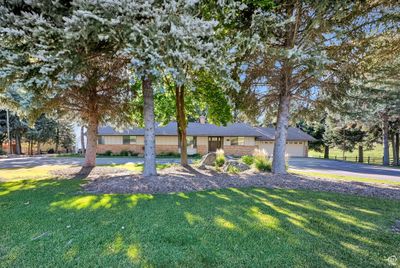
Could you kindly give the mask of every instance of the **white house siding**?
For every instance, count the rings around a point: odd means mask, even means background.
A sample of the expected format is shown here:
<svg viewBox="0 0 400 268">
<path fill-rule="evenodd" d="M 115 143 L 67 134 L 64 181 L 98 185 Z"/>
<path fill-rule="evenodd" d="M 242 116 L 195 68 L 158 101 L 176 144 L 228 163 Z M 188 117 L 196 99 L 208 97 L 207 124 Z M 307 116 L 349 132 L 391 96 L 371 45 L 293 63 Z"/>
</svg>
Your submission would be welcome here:
<svg viewBox="0 0 400 268">
<path fill-rule="evenodd" d="M 255 146 L 256 144 L 255 137 L 243 137 L 244 139 L 244 144 L 240 144 L 240 145 L 249 146 Z M 230 137 L 224 137 L 224 146 L 230 146 L 231 144 L 231 139 L 239 136 L 232 136 Z"/>
<path fill-rule="evenodd" d="M 103 136 L 104 138 L 104 144 L 108 144 L 113 145 L 123 144 L 123 140 L 122 136 Z"/>
<path fill-rule="evenodd" d="M 244 137 L 244 145 L 247 146 L 255 146 L 256 144 L 255 137 Z"/>
</svg>

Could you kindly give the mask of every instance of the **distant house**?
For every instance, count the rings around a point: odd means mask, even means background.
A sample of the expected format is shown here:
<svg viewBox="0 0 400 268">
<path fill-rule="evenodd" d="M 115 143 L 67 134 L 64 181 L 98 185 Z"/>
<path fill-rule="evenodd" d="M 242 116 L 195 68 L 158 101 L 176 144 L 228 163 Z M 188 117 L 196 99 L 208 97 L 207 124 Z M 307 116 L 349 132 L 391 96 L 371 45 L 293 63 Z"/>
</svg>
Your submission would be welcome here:
<svg viewBox="0 0 400 268">
<path fill-rule="evenodd" d="M 269 154 L 273 154 L 274 138 L 275 128 L 269 128 L 253 127 L 244 123 L 235 123 L 224 126 L 218 126 L 204 122 L 200 123 L 188 123 L 187 134 L 188 154 L 204 154 L 215 151 L 219 148 L 223 149 L 227 155 L 251 155 L 256 148 L 263 149 Z M 98 134 L 98 153 L 103 153 L 107 151 L 118 153 L 125 150 L 143 154 L 144 150 L 144 128 L 127 129 L 118 131 L 109 126 L 99 127 Z M 174 152 L 179 152 L 177 130 L 177 126 L 176 122 L 172 122 L 164 126 L 157 126 L 155 130 L 156 140 L 156 154 Z M 289 128 L 286 151 L 289 156 L 296 157 L 307 157 L 308 153 L 308 141 L 314 141 L 314 138 L 297 128 Z"/>
</svg>

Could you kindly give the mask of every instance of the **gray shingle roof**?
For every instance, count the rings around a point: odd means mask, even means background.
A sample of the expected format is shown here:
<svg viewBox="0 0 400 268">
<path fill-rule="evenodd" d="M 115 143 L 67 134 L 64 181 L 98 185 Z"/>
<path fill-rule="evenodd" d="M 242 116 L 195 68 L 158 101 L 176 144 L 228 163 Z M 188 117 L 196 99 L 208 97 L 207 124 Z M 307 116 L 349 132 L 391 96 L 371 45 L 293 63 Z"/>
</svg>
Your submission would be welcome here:
<svg viewBox="0 0 400 268">
<path fill-rule="evenodd" d="M 189 136 L 239 136 L 256 137 L 257 140 L 263 140 L 265 141 L 274 140 L 275 133 L 275 129 L 273 128 L 252 127 L 244 123 L 237 123 L 229 124 L 226 126 L 218 126 L 211 124 L 194 123 L 188 123 L 187 134 Z M 104 126 L 99 128 L 98 135 L 112 136 L 115 135 L 127 135 L 144 136 L 144 128 L 135 128 L 118 131 L 109 126 Z M 158 136 L 177 136 L 177 126 L 176 122 L 172 122 L 164 126 L 157 126 L 154 133 Z M 288 130 L 288 140 L 303 141 L 315 141 L 315 139 L 299 129 L 290 127 Z"/>
<path fill-rule="evenodd" d="M 255 137 L 260 135 L 258 131 L 254 128 L 244 123 L 237 123 L 229 124 L 226 126 L 218 126 L 211 124 L 204 124 L 198 123 L 192 122 L 194 123 L 188 123 L 187 135 L 192 136 L 251 136 Z M 109 126 L 99 127 L 98 135 L 136 135 L 140 136 L 144 135 L 144 128 L 139 128 L 127 129 L 120 131 L 115 130 Z M 172 122 L 164 126 L 157 126 L 155 130 L 155 134 L 161 136 L 173 136 L 177 135 L 177 126 L 176 122 Z"/>
<path fill-rule="evenodd" d="M 287 140 L 300 141 L 315 141 L 317 140 L 308 134 L 297 128 L 289 127 L 288 129 Z M 256 127 L 259 131 L 260 135 L 256 138 L 256 140 L 265 141 L 271 141 L 275 140 L 275 129 L 271 127 Z"/>
</svg>

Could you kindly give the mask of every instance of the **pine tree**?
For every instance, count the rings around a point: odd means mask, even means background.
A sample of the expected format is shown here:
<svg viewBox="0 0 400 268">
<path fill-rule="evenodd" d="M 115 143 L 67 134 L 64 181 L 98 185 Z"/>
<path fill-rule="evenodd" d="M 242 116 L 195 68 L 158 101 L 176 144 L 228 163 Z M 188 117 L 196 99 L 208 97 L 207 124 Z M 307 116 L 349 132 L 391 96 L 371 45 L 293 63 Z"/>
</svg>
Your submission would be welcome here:
<svg viewBox="0 0 400 268">
<path fill-rule="evenodd" d="M 116 34 L 114 27 L 120 23 L 119 8 L 125 6 L 125 1 L 118 1 L 114 3 L 103 1 L 96 2 L 83 0 L 56 2 L 45 0 L 36 1 L 17 1 L 13 2 L 3 1 L 0 7 L 1 18 L 0 23 L 1 34 L 0 73 L 1 83 L 8 93 L 19 90 L 28 98 L 32 99 L 30 109 L 33 114 L 39 115 L 44 111 L 59 111 L 73 115 L 88 125 L 88 144 L 85 159 L 84 166 L 91 167 L 95 165 L 98 125 L 109 121 L 122 120 L 125 111 L 130 110 L 126 104 L 130 97 L 129 86 L 129 76 L 127 72 L 127 65 L 130 59 L 119 52 L 123 47 L 124 43 L 120 41 L 121 36 Z"/>
<path fill-rule="evenodd" d="M 260 42 L 257 51 L 251 54 L 244 60 L 246 80 L 242 84 L 255 94 L 261 102 L 267 115 L 271 112 L 276 113 L 276 130 L 273 160 L 273 173 L 286 173 L 285 164 L 285 151 L 287 130 L 292 109 L 307 107 L 321 96 L 326 95 L 334 96 L 337 100 L 345 94 L 348 80 L 347 74 L 353 72 L 353 68 L 358 60 L 358 47 L 360 40 L 370 39 L 375 37 L 374 26 L 379 27 L 392 13 L 390 7 L 391 1 L 369 2 L 362 2 L 302 1 L 295 0 L 275 2 L 274 8 L 259 8 L 252 13 L 252 19 L 251 28 L 254 34 L 258 34 Z"/>
</svg>

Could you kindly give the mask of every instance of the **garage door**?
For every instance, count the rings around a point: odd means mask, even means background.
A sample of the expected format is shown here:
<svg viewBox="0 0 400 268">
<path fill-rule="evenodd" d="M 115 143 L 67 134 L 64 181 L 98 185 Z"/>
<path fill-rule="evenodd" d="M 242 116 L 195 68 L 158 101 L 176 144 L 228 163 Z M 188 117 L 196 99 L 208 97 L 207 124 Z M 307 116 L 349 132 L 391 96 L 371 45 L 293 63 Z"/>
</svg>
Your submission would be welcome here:
<svg viewBox="0 0 400 268">
<path fill-rule="evenodd" d="M 286 153 L 291 157 L 304 157 L 305 155 L 304 142 L 290 142 L 290 140 L 287 144 L 286 149 Z"/>
<path fill-rule="evenodd" d="M 286 153 L 291 157 L 304 157 L 306 153 L 305 154 L 304 142 L 288 141 L 286 147 Z M 269 155 L 273 155 L 274 142 L 268 141 L 258 141 L 257 143 L 259 150 L 263 150 L 269 154 Z"/>
<path fill-rule="evenodd" d="M 274 142 L 266 141 L 258 141 L 257 143 L 258 147 L 260 150 L 264 150 L 268 155 L 272 156 L 273 154 L 273 152 Z"/>
</svg>

